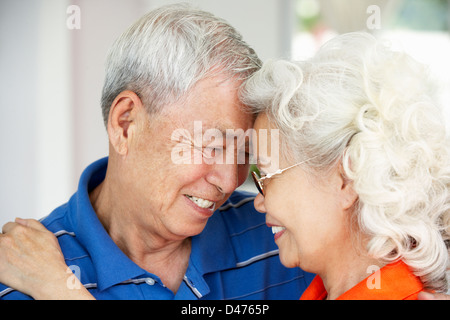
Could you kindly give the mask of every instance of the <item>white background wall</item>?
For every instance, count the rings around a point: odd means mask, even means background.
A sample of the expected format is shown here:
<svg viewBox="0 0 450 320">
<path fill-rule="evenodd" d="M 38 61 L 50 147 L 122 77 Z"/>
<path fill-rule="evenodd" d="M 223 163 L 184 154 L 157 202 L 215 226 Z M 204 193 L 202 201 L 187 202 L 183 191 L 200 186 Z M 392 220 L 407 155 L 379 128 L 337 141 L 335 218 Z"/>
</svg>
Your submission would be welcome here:
<svg viewBox="0 0 450 320">
<path fill-rule="evenodd" d="M 100 112 L 100 98 L 104 74 L 104 61 L 108 48 L 116 37 L 129 25 L 143 14 L 158 6 L 180 1 L 150 0 L 0 0 L 0 126 L 1 151 L 0 164 L 0 226 L 18 216 L 38 218 L 45 216 L 54 208 L 66 202 L 76 190 L 79 175 L 87 165 L 108 153 L 108 143 Z M 293 0 L 191 0 L 190 2 L 227 20 L 242 33 L 247 42 L 251 44 L 263 59 L 289 56 L 294 16 Z M 67 28 L 66 22 L 70 15 L 65 11 L 73 3 L 81 8 L 81 28 L 72 30 Z"/>
</svg>

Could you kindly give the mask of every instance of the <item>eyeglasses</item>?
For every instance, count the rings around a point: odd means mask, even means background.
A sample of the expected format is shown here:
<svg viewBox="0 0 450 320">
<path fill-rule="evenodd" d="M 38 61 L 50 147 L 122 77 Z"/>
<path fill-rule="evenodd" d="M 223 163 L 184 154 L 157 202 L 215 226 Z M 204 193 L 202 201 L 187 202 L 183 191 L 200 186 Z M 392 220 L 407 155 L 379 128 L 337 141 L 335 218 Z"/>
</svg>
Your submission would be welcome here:
<svg viewBox="0 0 450 320">
<path fill-rule="evenodd" d="M 254 171 L 252 171 L 252 177 L 257 188 L 260 193 L 264 196 L 265 196 L 264 185 L 264 180 L 271 178 L 276 175 L 278 175 L 289 169 L 290 169 L 306 162 L 307 161 L 303 161 L 303 162 L 298 163 L 283 169 L 279 169 L 276 171 L 272 173 L 270 173 L 262 177 L 261 177 Z"/>
</svg>

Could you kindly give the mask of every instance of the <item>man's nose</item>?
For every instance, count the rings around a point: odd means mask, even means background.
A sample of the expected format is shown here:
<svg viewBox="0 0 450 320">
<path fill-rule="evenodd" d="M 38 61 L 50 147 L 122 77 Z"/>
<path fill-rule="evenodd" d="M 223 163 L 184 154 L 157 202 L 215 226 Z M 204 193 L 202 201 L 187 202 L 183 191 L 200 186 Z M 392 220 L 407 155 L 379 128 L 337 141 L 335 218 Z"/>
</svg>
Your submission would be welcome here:
<svg viewBox="0 0 450 320">
<path fill-rule="evenodd" d="M 215 165 L 214 168 L 207 178 L 208 182 L 216 186 L 219 191 L 225 194 L 232 193 L 238 186 L 239 177 L 238 176 L 238 164 L 221 164 L 219 165 Z"/>
<path fill-rule="evenodd" d="M 254 206 L 257 211 L 261 213 L 266 213 L 266 211 L 264 201 L 265 201 L 264 196 L 260 193 L 258 193 L 254 200 Z"/>
</svg>

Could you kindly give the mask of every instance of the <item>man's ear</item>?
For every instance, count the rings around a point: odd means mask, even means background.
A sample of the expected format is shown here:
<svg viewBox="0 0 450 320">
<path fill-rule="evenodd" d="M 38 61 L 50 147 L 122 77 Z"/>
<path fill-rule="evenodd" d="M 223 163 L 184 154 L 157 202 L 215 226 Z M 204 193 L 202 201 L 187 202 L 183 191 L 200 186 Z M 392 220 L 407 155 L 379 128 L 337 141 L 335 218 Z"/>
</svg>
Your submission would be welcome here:
<svg viewBox="0 0 450 320">
<path fill-rule="evenodd" d="M 138 114 L 143 108 L 142 102 L 138 95 L 131 91 L 127 90 L 120 93 L 113 102 L 110 109 L 107 128 L 109 139 L 112 146 L 119 155 L 126 155 L 128 152 L 130 142 L 136 130 L 136 122 Z"/>
</svg>

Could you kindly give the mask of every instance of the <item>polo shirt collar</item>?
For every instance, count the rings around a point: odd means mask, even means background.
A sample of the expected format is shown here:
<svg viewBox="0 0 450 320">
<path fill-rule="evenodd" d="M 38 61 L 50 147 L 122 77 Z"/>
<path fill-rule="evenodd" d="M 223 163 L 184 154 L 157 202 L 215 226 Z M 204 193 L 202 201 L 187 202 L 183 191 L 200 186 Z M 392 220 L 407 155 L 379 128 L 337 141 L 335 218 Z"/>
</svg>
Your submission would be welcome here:
<svg viewBox="0 0 450 320">
<path fill-rule="evenodd" d="M 369 289 L 367 285 L 367 278 L 359 283 L 354 287 L 340 296 L 337 300 L 353 300 L 357 299 L 372 300 L 405 300 L 423 290 L 423 285 L 419 278 L 414 275 L 410 269 L 402 260 L 395 262 L 387 265 L 380 269 L 378 277 L 380 282 L 378 287 Z"/>
<path fill-rule="evenodd" d="M 107 233 L 97 216 L 91 204 L 89 197 L 89 193 L 104 180 L 106 173 L 108 158 L 106 157 L 95 162 L 85 169 L 80 179 L 77 193 L 71 206 L 72 212 L 76 213 L 71 216 L 77 239 L 81 242 L 90 255 L 97 277 L 97 285 L 100 290 L 106 289 L 114 285 L 147 273 L 124 254 Z"/>
<path fill-rule="evenodd" d="M 423 290 L 423 285 L 418 277 L 417 278 L 403 261 L 399 261 L 387 265 L 380 269 L 379 279 L 381 282 L 379 288 L 369 289 L 367 285 L 367 278 L 362 281 L 355 286 L 338 297 L 337 300 L 403 300 L 413 296 Z M 319 276 L 316 276 L 301 297 L 301 300 L 323 300 L 328 296 L 322 280 Z"/>
</svg>

